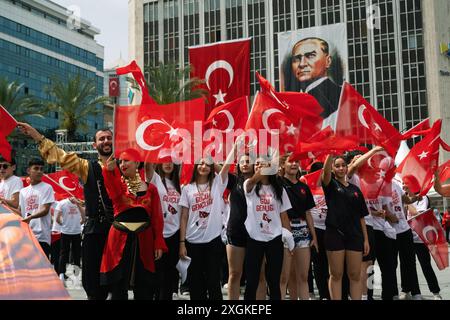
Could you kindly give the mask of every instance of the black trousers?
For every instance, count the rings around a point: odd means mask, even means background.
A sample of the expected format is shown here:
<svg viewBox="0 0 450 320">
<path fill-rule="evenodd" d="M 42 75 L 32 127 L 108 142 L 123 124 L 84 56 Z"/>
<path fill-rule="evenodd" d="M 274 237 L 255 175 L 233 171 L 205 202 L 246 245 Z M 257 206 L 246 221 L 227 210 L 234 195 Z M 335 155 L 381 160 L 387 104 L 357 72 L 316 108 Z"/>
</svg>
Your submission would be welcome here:
<svg viewBox="0 0 450 320">
<path fill-rule="evenodd" d="M 108 294 L 108 290 L 107 286 L 100 286 L 100 269 L 103 251 L 108 234 L 84 234 L 82 245 L 82 284 L 89 300 L 106 300 Z"/>
<path fill-rule="evenodd" d="M 440 289 L 437 278 L 431 265 L 430 253 L 427 247 L 424 243 L 414 243 L 415 253 L 418 259 L 421 266 L 422 271 L 426 279 L 430 292 L 437 294 L 440 292 Z"/>
<path fill-rule="evenodd" d="M 281 300 L 280 281 L 280 277 L 282 269 L 284 250 L 283 244 L 280 235 L 272 240 L 267 242 L 263 242 L 248 238 L 245 261 L 246 273 L 246 277 L 247 281 L 244 298 L 246 300 L 256 300 L 256 293 L 258 285 L 263 257 L 266 256 L 266 278 L 269 289 L 270 299 L 273 300 Z"/>
<path fill-rule="evenodd" d="M 51 247 L 50 260 L 54 267 L 55 272 L 58 273 L 59 269 L 59 262 L 61 246 L 60 247 L 61 241 L 61 239 L 58 239 L 51 244 Z"/>
<path fill-rule="evenodd" d="M 61 234 L 61 244 L 59 262 L 58 274 L 65 273 L 66 271 L 66 265 L 69 261 L 69 256 L 71 250 L 72 252 L 73 264 L 80 267 L 81 249 L 81 234 L 70 235 L 66 234 Z"/>
<path fill-rule="evenodd" d="M 39 242 L 39 243 L 47 258 L 51 257 L 50 256 L 51 248 L 49 244 L 45 242 Z"/>
<path fill-rule="evenodd" d="M 320 299 L 330 299 L 328 284 L 329 274 L 328 262 L 325 248 L 324 239 L 325 230 L 315 228 L 318 244 L 319 250 L 318 254 L 314 248 L 311 249 L 311 254 L 313 265 L 314 278 L 319 292 Z"/>
<path fill-rule="evenodd" d="M 400 259 L 401 288 L 403 292 L 411 292 L 411 295 L 415 295 L 421 293 L 418 281 L 416 266 L 415 253 L 413 239 L 413 235 L 411 229 L 397 235 L 397 243 L 398 255 Z M 397 265 L 397 258 L 396 261 L 396 267 Z"/>
<path fill-rule="evenodd" d="M 397 278 L 396 274 L 397 260 L 397 245 L 396 240 L 391 239 L 386 236 L 383 231 L 378 230 L 374 230 L 375 241 L 376 243 L 375 251 L 376 259 L 380 268 L 381 272 L 382 282 L 382 300 L 393 300 L 393 297 L 398 295 Z"/>
<path fill-rule="evenodd" d="M 197 244 L 186 242 L 188 256 L 192 259 L 188 269 L 188 273 L 190 293 L 191 300 L 223 300 L 220 282 L 221 280 L 221 271 L 222 255 L 223 255 L 221 238 L 220 236 L 207 243 Z"/>
<path fill-rule="evenodd" d="M 155 261 L 156 272 L 157 288 L 159 294 L 155 299 L 166 300 L 172 300 L 172 296 L 174 284 L 178 277 L 177 276 L 178 272 L 176 268 L 176 265 L 179 259 L 179 230 L 175 234 L 170 237 L 165 238 L 165 242 L 168 248 L 168 252 L 164 253 L 161 259 Z"/>
</svg>

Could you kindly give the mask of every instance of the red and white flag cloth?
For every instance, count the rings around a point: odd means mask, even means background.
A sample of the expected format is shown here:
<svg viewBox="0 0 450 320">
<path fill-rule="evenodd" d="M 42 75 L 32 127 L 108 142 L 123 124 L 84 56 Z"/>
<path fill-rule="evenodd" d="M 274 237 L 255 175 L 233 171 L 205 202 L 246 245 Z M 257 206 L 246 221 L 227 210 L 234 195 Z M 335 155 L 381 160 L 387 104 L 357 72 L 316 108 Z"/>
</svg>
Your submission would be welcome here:
<svg viewBox="0 0 450 320">
<path fill-rule="evenodd" d="M 249 105 L 249 100 L 247 96 L 244 96 L 224 104 L 213 109 L 209 115 L 203 127 L 204 131 L 204 150 L 206 149 L 208 155 L 212 156 L 215 162 L 219 161 L 224 161 L 233 146 L 235 140 L 239 135 L 245 131 L 245 127 L 248 119 Z"/>
<path fill-rule="evenodd" d="M 369 144 L 382 146 L 393 158 L 395 158 L 402 136 L 395 127 L 391 124 L 372 106 L 348 83 L 344 82 L 337 119 L 336 128 L 336 135 L 344 137 L 349 135 L 359 137 L 361 143 L 365 143 Z"/>
<path fill-rule="evenodd" d="M 402 135 L 402 140 L 407 140 L 411 138 L 414 138 L 418 136 L 422 136 L 427 134 L 430 132 L 431 128 L 429 118 L 427 118 L 416 125 L 407 131 L 403 134 Z"/>
<path fill-rule="evenodd" d="M 122 67 L 116 68 L 116 71 L 117 75 L 121 75 L 129 73 L 131 73 L 141 89 L 142 98 L 141 105 L 149 105 L 156 104 L 156 101 L 152 98 L 150 96 L 148 92 L 147 84 L 145 80 L 145 78 L 141 70 L 137 64 L 135 60 L 133 60 L 129 65 Z"/>
<path fill-rule="evenodd" d="M 442 120 L 437 120 L 431 129 L 430 133 L 412 148 L 408 155 L 399 166 L 397 170 L 401 177 L 404 183 L 408 186 L 410 191 L 414 193 L 420 193 L 420 195 L 425 196 L 432 186 L 433 182 L 434 173 L 438 167 L 438 163 L 440 142 L 440 135 L 442 123 Z"/>
<path fill-rule="evenodd" d="M 120 78 L 118 77 L 110 77 L 109 80 L 109 97 L 118 97 L 120 94 Z"/>
<path fill-rule="evenodd" d="M 320 170 L 314 172 L 306 175 L 303 175 L 300 179 L 300 181 L 307 184 L 311 191 L 313 195 L 322 195 L 324 194 L 323 189 L 321 185 L 321 177 L 323 170 L 324 169 L 320 169 Z"/>
<path fill-rule="evenodd" d="M 13 116 L 0 104 L 0 153 L 7 161 L 11 161 L 11 152 L 12 148 L 6 138 L 14 129 L 17 125 L 17 122 Z"/>
<path fill-rule="evenodd" d="M 115 127 L 114 140 L 115 156 L 119 157 L 121 152 L 130 148 L 135 149 L 139 154 L 142 161 L 156 163 L 167 162 L 169 157 L 176 152 L 182 159 L 188 157 L 191 162 L 195 153 L 192 152 L 192 145 L 194 134 L 194 128 L 197 122 L 201 131 L 205 117 L 204 113 L 205 109 L 205 104 L 203 98 L 193 100 L 175 103 L 167 105 L 154 105 L 150 108 L 143 106 L 139 107 L 131 106 L 120 106 L 115 108 L 115 113 L 114 122 Z"/>
<path fill-rule="evenodd" d="M 428 248 L 439 270 L 443 270 L 449 266 L 448 248 L 448 244 L 446 240 L 445 234 L 442 228 L 434 214 L 432 208 L 415 216 L 408 220 L 409 225 L 413 229 Z"/>
<path fill-rule="evenodd" d="M 74 174 L 66 170 L 62 170 L 54 173 L 47 174 L 43 176 L 42 181 L 51 185 L 55 193 L 55 197 L 57 201 L 73 196 L 80 200 L 84 199 L 84 191 L 83 187 L 80 183 L 78 177 Z"/>
<path fill-rule="evenodd" d="M 380 196 L 387 196 L 391 194 L 392 187 L 391 184 L 396 172 L 396 169 L 394 159 L 388 155 L 386 151 L 380 151 L 369 158 L 367 162 L 364 163 L 358 171 L 358 175 L 360 179 L 360 188 L 366 199 L 376 199 Z M 386 192 L 388 193 L 381 193 Z"/>
<path fill-rule="evenodd" d="M 450 160 L 439 166 L 438 171 L 438 175 L 441 182 L 442 183 L 446 182 L 449 178 L 450 180 Z"/>
<path fill-rule="evenodd" d="M 210 110 L 220 105 L 234 100 L 243 96 L 250 96 L 250 47 L 251 43 L 250 39 L 237 40 L 215 43 L 199 46 L 189 47 L 189 60 L 192 67 L 191 78 L 198 77 L 206 82 L 201 87 L 209 92 L 207 111 L 207 116 Z"/>
</svg>

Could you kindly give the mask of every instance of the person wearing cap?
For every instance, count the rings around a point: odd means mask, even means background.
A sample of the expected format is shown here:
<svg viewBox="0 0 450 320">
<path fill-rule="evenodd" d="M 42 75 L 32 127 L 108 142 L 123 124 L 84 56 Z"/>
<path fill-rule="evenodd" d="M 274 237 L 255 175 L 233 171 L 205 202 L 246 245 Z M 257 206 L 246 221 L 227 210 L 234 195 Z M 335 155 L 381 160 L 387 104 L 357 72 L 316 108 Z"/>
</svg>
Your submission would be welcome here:
<svg viewBox="0 0 450 320">
<path fill-rule="evenodd" d="M 108 235 L 104 250 L 100 271 L 100 284 L 110 286 L 113 300 L 128 300 L 128 289 L 132 287 L 135 300 L 148 300 L 152 298 L 157 290 L 155 275 L 155 260 L 158 260 L 167 249 L 163 236 L 163 219 L 160 201 L 157 189 L 153 184 L 148 184 L 142 181 L 138 170 L 140 157 L 138 152 L 134 149 L 127 149 L 119 155 L 119 168 L 112 155 L 106 162 L 102 171 L 107 191 L 112 201 L 114 210 L 114 220 Z"/>
</svg>

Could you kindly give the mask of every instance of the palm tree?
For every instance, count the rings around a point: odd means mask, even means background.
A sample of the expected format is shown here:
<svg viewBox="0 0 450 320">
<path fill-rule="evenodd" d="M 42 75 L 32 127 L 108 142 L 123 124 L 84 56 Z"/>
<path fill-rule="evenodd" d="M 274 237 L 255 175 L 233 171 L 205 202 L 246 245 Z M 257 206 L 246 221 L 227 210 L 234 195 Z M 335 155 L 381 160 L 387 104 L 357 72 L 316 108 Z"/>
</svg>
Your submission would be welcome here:
<svg viewBox="0 0 450 320">
<path fill-rule="evenodd" d="M 15 118 L 19 121 L 23 121 L 25 116 L 37 116 L 43 118 L 46 112 L 42 109 L 43 105 L 39 100 L 32 96 L 24 94 L 21 94 L 22 90 L 25 85 L 24 83 L 19 83 L 15 81 L 9 82 L 6 78 L 0 77 L 0 104 Z"/>
<path fill-rule="evenodd" d="M 148 65 L 144 67 L 149 94 L 158 104 L 168 104 L 176 102 L 189 100 L 206 96 L 208 91 L 197 87 L 205 82 L 197 78 L 189 79 L 190 71 L 191 69 L 189 65 L 183 69 L 178 68 L 176 64 L 172 62 L 164 64 L 161 61 L 158 66 L 150 66 Z M 134 89 L 141 90 L 134 79 L 127 78 L 131 83 L 132 88 Z"/>
<path fill-rule="evenodd" d="M 53 78 L 51 87 L 46 88 L 46 91 L 54 98 L 53 101 L 47 103 L 46 108 L 47 111 L 59 112 L 60 126 L 61 129 L 67 129 L 68 133 L 68 140 L 73 141 L 78 129 L 86 132 L 87 126 L 87 117 L 91 115 L 97 115 L 103 111 L 96 108 L 100 104 L 110 103 L 109 97 L 103 96 L 97 96 L 97 88 L 94 80 L 82 78 L 78 75 L 66 81 L 62 81 Z"/>
</svg>

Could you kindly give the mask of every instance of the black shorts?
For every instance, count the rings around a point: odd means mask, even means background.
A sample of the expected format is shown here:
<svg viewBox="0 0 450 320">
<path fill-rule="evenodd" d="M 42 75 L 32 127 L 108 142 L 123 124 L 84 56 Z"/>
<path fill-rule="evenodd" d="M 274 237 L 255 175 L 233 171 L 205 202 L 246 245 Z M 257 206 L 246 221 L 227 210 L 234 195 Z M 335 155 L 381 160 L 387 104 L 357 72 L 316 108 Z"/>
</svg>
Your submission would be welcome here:
<svg viewBox="0 0 450 320">
<path fill-rule="evenodd" d="M 240 235 L 233 233 L 234 234 L 228 233 L 227 234 L 227 244 L 237 247 L 240 247 L 245 248 L 247 244 L 247 239 L 248 235 L 246 233 L 244 234 L 240 234 Z"/>
<path fill-rule="evenodd" d="M 328 251 L 338 251 L 345 250 L 363 252 L 364 244 L 363 238 L 352 236 L 345 235 L 337 229 L 326 226 L 328 227 L 325 231 L 324 239 L 325 249 Z"/>
<path fill-rule="evenodd" d="M 367 256 L 363 256 L 363 262 L 368 261 L 374 261 L 375 259 L 375 238 L 373 228 L 372 226 L 366 225 L 370 250 Z"/>
</svg>

